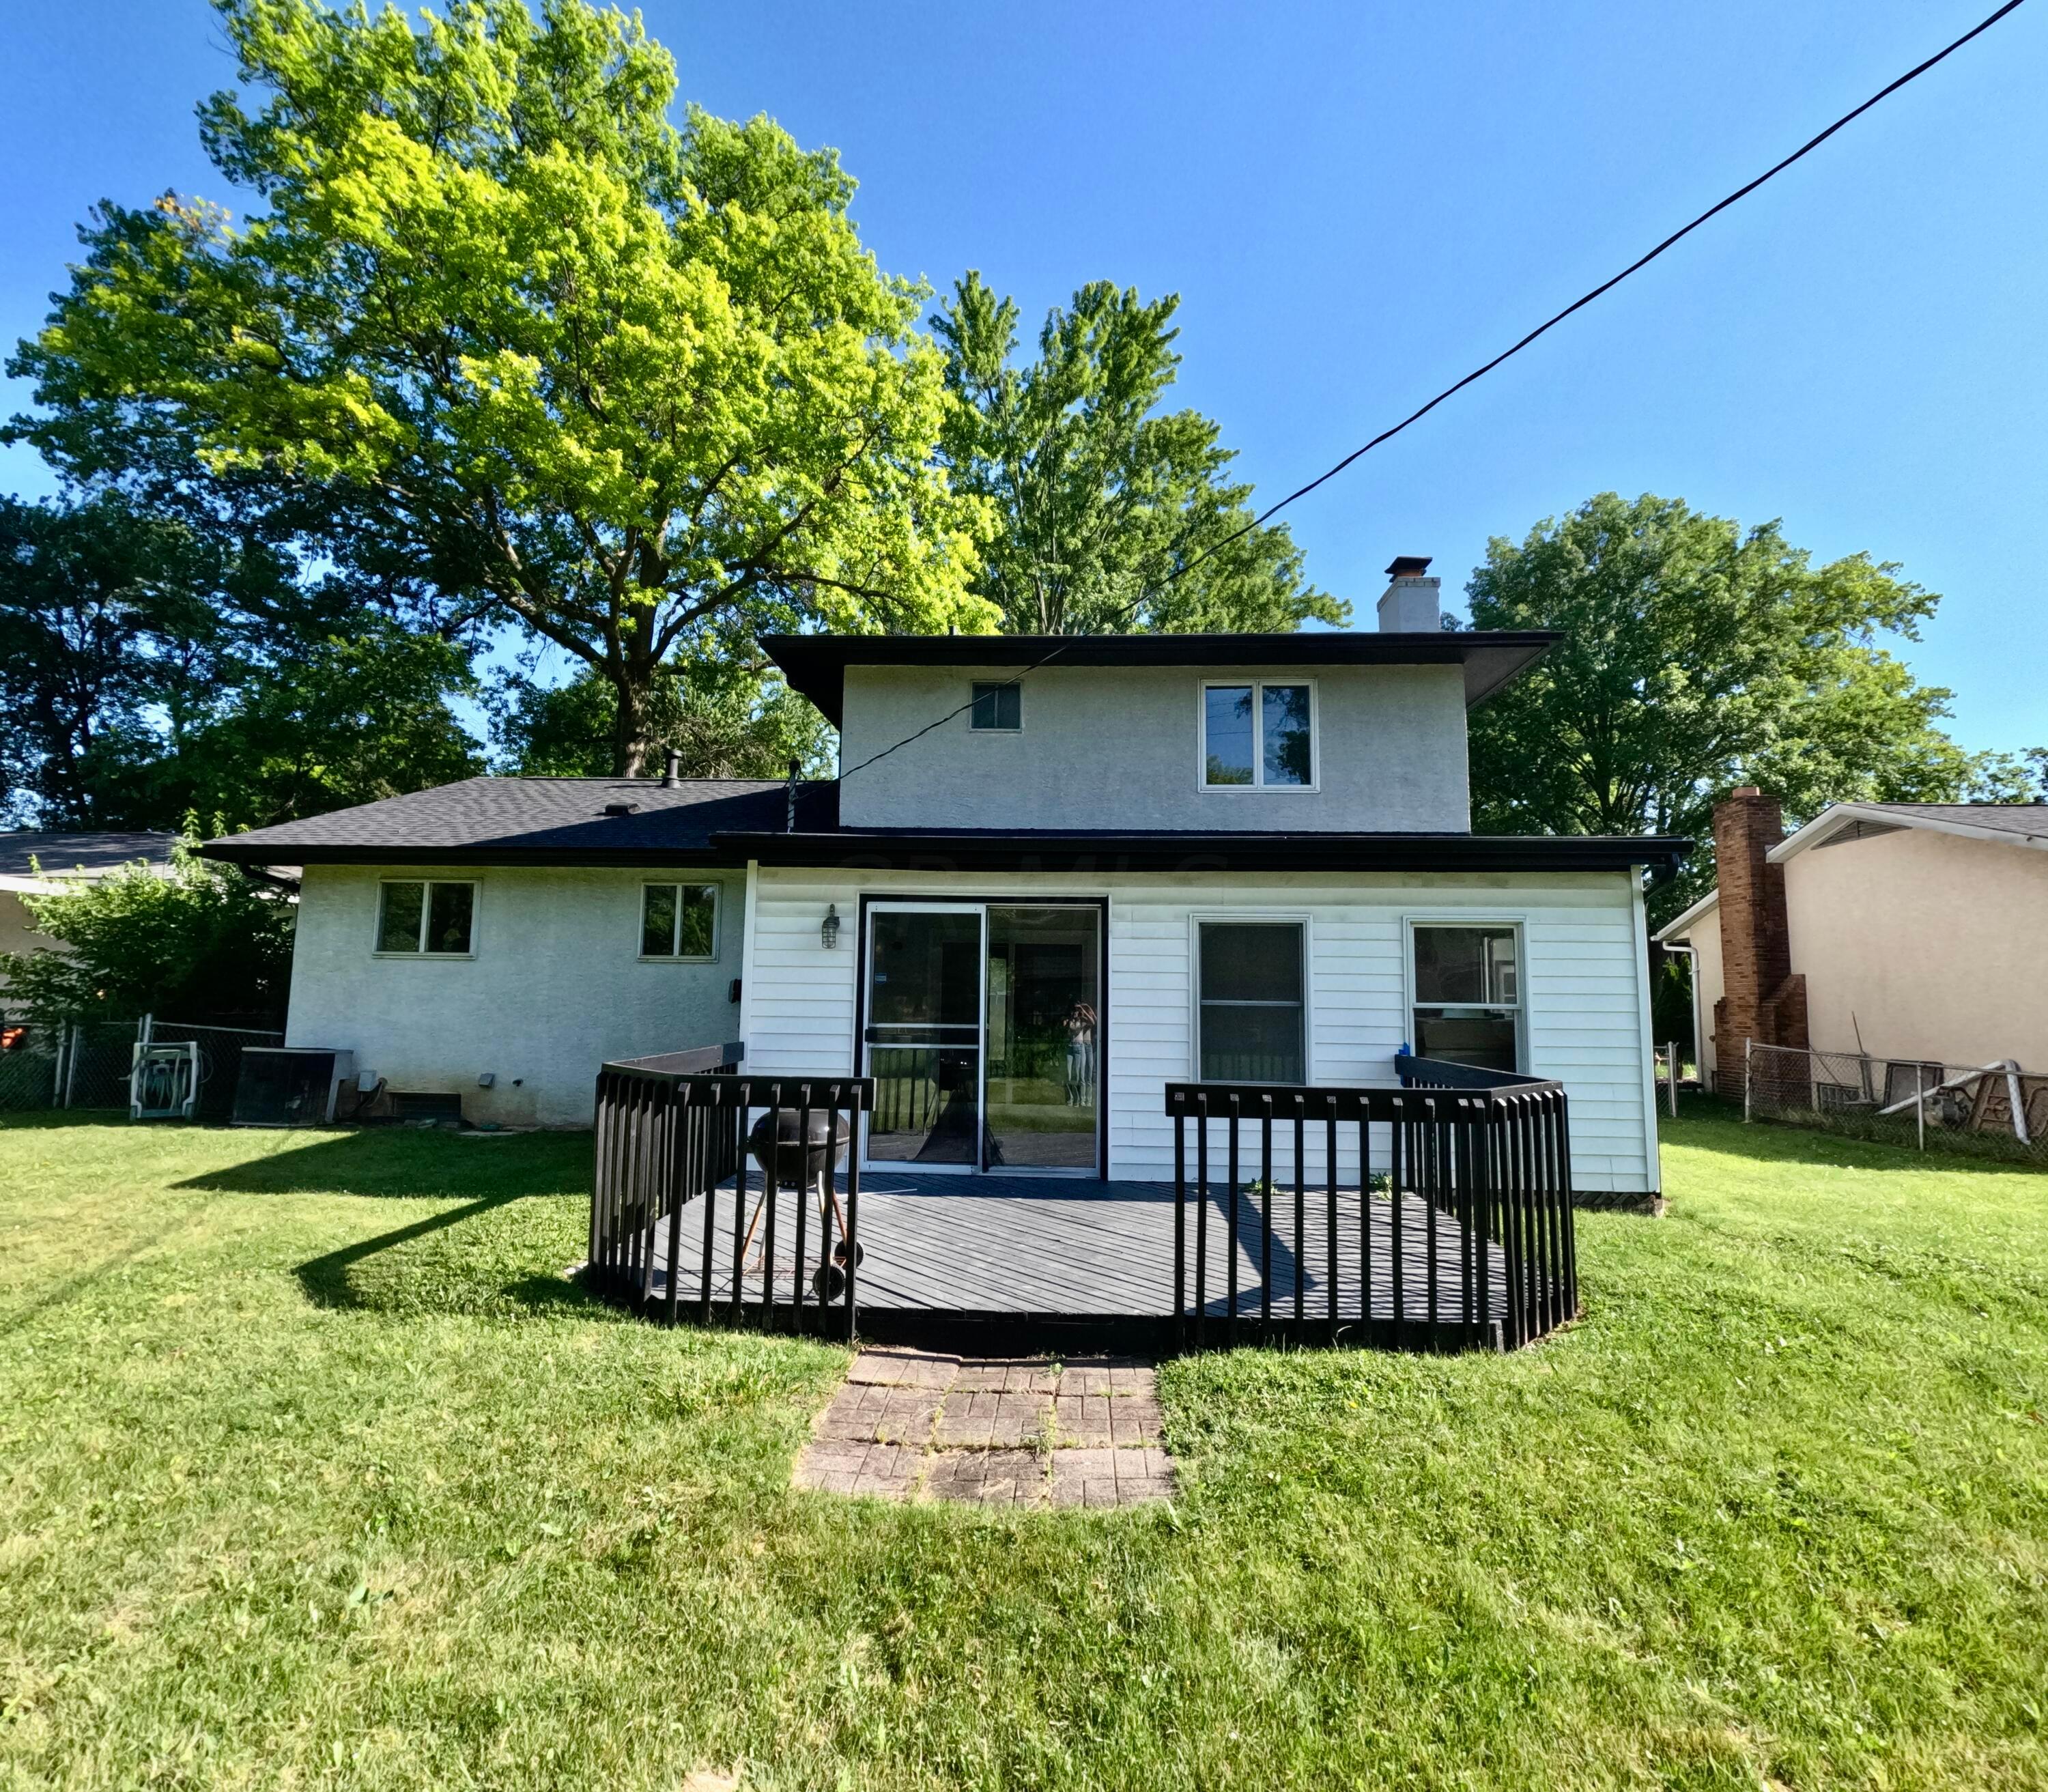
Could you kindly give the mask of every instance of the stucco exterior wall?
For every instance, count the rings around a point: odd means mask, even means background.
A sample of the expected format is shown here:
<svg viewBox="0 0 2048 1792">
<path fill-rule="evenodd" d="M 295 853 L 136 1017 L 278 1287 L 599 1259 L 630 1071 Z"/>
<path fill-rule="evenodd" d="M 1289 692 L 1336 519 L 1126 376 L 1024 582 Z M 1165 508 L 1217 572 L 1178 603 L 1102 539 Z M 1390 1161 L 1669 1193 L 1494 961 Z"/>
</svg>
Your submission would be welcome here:
<svg viewBox="0 0 2048 1792">
<path fill-rule="evenodd" d="M 743 873 L 623 870 L 308 867 L 298 908 L 287 1043 L 352 1049 L 363 1072 L 385 1077 L 394 1092 L 460 1094 L 466 1118 L 510 1125 L 588 1126 L 595 1072 L 604 1059 L 682 1049 L 738 1038 L 739 1010 L 728 1001 L 728 983 L 739 974 L 745 884 Z M 374 952 L 379 883 L 386 879 L 467 879 L 478 884 L 471 956 L 458 959 L 381 956 Z M 716 960 L 710 964 L 643 961 L 638 958 L 640 887 L 646 882 L 716 882 L 720 885 Z M 495 1073 L 492 1089 L 476 1086 L 482 1072 Z"/>
<path fill-rule="evenodd" d="M 1879 1057 L 1923 1057 L 1973 1065 L 2010 1057 L 2030 1070 L 2048 1071 L 2048 851 L 1915 828 L 1808 849 L 1784 862 L 1793 968 L 1806 977 L 1810 1034 L 1816 1049 L 1856 1051 L 1859 1030 L 1864 1049 Z"/>
<path fill-rule="evenodd" d="M 1172 1177 L 1172 1136 L 1162 1102 L 1164 1083 L 1193 1076 L 1195 917 L 1299 917 L 1308 924 L 1309 1080 L 1337 1084 L 1394 1080 L 1393 1055 L 1410 1032 L 1409 919 L 1511 920 L 1522 930 L 1526 1069 L 1565 1082 L 1571 1101 L 1574 1176 L 1581 1189 L 1640 1193 L 1658 1189 L 1644 937 L 1635 881 L 1624 872 L 1534 879 L 1468 875 L 1408 878 L 1315 874 L 1072 876 L 759 870 L 755 875 L 743 1023 L 750 1069 L 847 1074 L 856 1063 L 855 1002 L 862 958 L 857 922 L 862 894 L 995 899 L 1051 894 L 1109 898 L 1109 980 L 1105 1042 L 1110 1174 L 1156 1181 Z M 844 922 L 836 948 L 823 947 L 819 924 L 829 902 Z"/>
<path fill-rule="evenodd" d="M 1062 669 L 1054 664 L 1023 681 L 1022 731 L 973 731 L 963 714 L 846 779 L 840 793 L 841 822 L 849 827 L 1468 832 L 1470 821 L 1462 669 L 1454 665 L 1220 668 Z M 1200 692 L 1205 681 L 1312 682 L 1317 686 L 1318 787 L 1313 791 L 1200 789 Z M 970 700 L 972 683 L 1014 678 L 1015 667 L 925 669 L 851 666 L 846 671 L 841 765 L 851 767 Z"/>
</svg>

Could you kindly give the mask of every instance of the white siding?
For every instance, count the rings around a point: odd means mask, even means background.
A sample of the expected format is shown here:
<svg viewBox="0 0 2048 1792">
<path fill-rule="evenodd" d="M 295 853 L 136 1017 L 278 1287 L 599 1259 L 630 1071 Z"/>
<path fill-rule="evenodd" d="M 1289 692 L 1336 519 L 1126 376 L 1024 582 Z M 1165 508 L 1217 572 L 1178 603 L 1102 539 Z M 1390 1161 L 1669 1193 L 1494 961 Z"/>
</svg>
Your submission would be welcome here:
<svg viewBox="0 0 2048 1792">
<path fill-rule="evenodd" d="M 1193 917 L 1229 913 L 1301 916 L 1309 925 L 1310 1080 L 1330 1084 L 1392 1080 L 1394 1055 L 1410 1033 L 1406 938 L 1409 919 L 1460 915 L 1515 921 L 1523 929 L 1527 1069 L 1565 1081 L 1572 1104 L 1575 1178 L 1586 1189 L 1646 1192 L 1657 1185 L 1653 1110 L 1648 1091 L 1643 939 L 1631 879 L 1619 872 L 1526 879 L 1476 875 L 1401 878 L 1313 875 L 1232 877 L 1120 875 L 1103 877 L 770 871 L 758 872 L 743 1023 L 751 1069 L 846 1073 L 857 1061 L 854 1031 L 860 895 L 997 898 L 1047 894 L 1107 896 L 1110 916 L 1107 1054 L 1110 1173 L 1149 1179 L 1171 1175 L 1172 1135 L 1162 1110 L 1162 1084 L 1193 1076 Z M 836 949 L 826 951 L 818 933 L 828 904 L 837 906 L 844 926 Z"/>
</svg>

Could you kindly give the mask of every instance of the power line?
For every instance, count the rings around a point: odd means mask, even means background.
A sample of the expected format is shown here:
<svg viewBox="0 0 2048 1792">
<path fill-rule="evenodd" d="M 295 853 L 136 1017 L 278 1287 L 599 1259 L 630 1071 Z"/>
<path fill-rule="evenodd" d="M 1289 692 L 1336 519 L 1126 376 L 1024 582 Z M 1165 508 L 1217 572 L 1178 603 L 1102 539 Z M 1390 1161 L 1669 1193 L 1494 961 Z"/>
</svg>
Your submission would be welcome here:
<svg viewBox="0 0 2048 1792">
<path fill-rule="evenodd" d="M 1697 229 L 1798 161 L 1858 117 L 1921 76 L 2017 8 L 2023 0 L 2007 0 L 1980 23 L 1847 112 L 1766 171 L 1716 202 L 1623 270 L 1569 304 L 1506 349 L 1435 395 L 1419 408 L 1177 569 L 1162 584 L 1169 584 L 1348 467 L 1368 452 L 1404 431 L 1452 396 L 1493 370 L 1559 324 L 1648 265 Z"/>
<path fill-rule="evenodd" d="M 1507 348 L 1438 393 L 1423 405 L 1175 569 L 1119 613 L 1119 621 L 1127 620 L 1162 590 L 1342 472 L 1368 452 L 1402 432 L 1461 390 L 1491 372 L 1569 317 L 1598 299 L 1669 250 L 1690 234 L 1802 159 L 1851 122 L 1933 68 L 2021 6 L 2024 0 L 2007 0 L 1979 23 L 1846 112 L 1772 166 L 1708 208 L 1623 269 L 1563 308 Z M 842 780 L 913 743 L 975 707 L 972 700 L 839 774 Z M 1066 650 L 1065 642 L 1005 682 L 1016 685 Z"/>
</svg>

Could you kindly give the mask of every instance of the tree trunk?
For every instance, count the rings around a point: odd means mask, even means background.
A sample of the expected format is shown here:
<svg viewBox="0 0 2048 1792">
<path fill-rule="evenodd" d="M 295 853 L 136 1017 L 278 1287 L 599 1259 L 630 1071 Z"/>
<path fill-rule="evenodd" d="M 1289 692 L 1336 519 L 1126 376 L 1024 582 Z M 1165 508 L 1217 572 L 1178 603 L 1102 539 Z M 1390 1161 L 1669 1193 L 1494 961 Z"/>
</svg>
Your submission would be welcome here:
<svg viewBox="0 0 2048 1792">
<path fill-rule="evenodd" d="M 646 720 L 651 677 L 640 675 L 638 669 L 630 665 L 607 669 L 614 683 L 616 700 L 613 754 L 614 776 L 637 777 L 645 775 L 650 748 Z"/>
</svg>

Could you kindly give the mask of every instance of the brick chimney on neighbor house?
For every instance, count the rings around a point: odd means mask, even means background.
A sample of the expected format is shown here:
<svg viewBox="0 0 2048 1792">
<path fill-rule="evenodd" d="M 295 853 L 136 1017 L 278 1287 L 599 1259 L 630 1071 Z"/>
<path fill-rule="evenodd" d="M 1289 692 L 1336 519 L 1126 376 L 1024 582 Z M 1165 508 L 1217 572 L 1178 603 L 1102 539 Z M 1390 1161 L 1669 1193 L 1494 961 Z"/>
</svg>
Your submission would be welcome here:
<svg viewBox="0 0 2048 1792">
<path fill-rule="evenodd" d="M 1809 1043 L 1806 991 L 1803 976 L 1792 972 L 1783 868 L 1768 861 L 1767 853 L 1784 838 L 1780 804 L 1752 785 L 1736 789 L 1714 809 L 1712 820 L 1718 886 L 1724 994 L 1715 1005 L 1712 1026 L 1722 1085 L 1740 1093 L 1744 1084 L 1745 1042 L 1807 1049 Z M 1774 1065 L 1767 1059 L 1759 1069 L 1759 1081 L 1774 1072 L 1803 1084 L 1804 1065 Z"/>
<path fill-rule="evenodd" d="M 1397 556 L 1387 570 L 1392 582 L 1378 602 L 1378 628 L 1383 632 L 1437 632 L 1441 627 L 1440 599 L 1441 579 L 1425 576 L 1430 562 L 1429 557 Z"/>
</svg>

